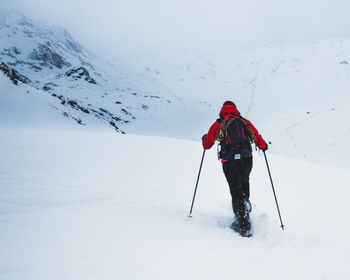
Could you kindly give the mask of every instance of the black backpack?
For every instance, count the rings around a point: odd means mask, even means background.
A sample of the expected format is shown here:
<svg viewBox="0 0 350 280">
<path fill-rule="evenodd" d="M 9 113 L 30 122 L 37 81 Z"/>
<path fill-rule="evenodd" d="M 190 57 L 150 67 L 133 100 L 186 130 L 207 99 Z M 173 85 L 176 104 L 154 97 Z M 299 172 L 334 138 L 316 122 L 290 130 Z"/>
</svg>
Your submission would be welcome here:
<svg viewBox="0 0 350 280">
<path fill-rule="evenodd" d="M 218 146 L 218 158 L 225 160 L 237 160 L 242 158 L 246 158 L 252 155 L 251 140 L 252 142 L 251 136 L 250 138 L 251 133 L 247 129 L 247 124 L 245 120 L 241 117 L 229 117 L 231 118 L 221 119 L 223 118 L 217 120 L 220 124 L 218 131 L 217 140 L 220 142 Z"/>
</svg>

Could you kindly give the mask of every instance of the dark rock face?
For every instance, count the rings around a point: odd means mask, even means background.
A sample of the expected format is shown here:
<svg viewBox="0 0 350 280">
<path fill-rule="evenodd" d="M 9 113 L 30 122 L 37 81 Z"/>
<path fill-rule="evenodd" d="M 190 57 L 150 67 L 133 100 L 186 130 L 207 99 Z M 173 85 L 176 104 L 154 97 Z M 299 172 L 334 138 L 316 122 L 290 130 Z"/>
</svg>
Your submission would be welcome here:
<svg viewBox="0 0 350 280">
<path fill-rule="evenodd" d="M 9 67 L 3 62 L 2 61 L 0 65 L 0 69 L 5 75 L 5 76 L 9 77 L 14 84 L 17 85 L 18 85 L 18 81 L 27 84 L 31 82 L 31 80 L 14 69 Z"/>
<path fill-rule="evenodd" d="M 3 49 L 0 54 L 2 55 L 6 55 L 12 58 L 14 58 L 22 52 L 18 49 L 19 48 L 14 47 L 10 48 L 7 48 L 9 49 L 5 48 Z"/>
<path fill-rule="evenodd" d="M 58 86 L 57 84 L 50 82 L 47 83 L 41 88 L 45 91 L 49 91 L 53 89 Z"/>
<path fill-rule="evenodd" d="M 60 69 L 65 66 L 69 67 L 71 64 L 65 61 L 63 57 L 52 50 L 49 41 L 45 44 L 39 45 L 38 49 L 34 49 L 30 55 L 29 54 L 29 58 L 35 60 L 39 61 L 40 65 L 44 67 L 47 67 L 51 69 L 53 68 L 53 66 Z"/>
<path fill-rule="evenodd" d="M 125 132 L 119 128 L 116 124 L 116 122 L 122 123 L 126 123 L 130 122 L 128 120 L 124 120 L 121 118 L 115 115 L 106 109 L 104 108 L 86 108 L 80 101 L 67 98 L 66 98 L 62 95 L 58 95 L 54 93 L 50 95 L 57 98 L 58 98 L 63 106 L 69 107 L 75 110 L 80 111 L 86 114 L 92 114 L 96 117 L 103 120 L 111 125 L 116 131 L 120 133 L 125 134 Z M 82 120 L 74 117 L 70 115 L 66 112 L 62 113 L 66 117 L 70 117 L 74 119 L 78 124 L 83 125 Z M 92 104 L 88 104 L 89 107 Z"/>
<path fill-rule="evenodd" d="M 77 110 L 80 110 L 85 113 L 87 114 L 91 113 L 88 110 L 78 104 L 77 101 L 73 100 L 68 100 L 67 103 L 73 108 Z"/>
<path fill-rule="evenodd" d="M 88 71 L 84 67 L 80 67 L 78 68 L 74 68 L 66 72 L 65 74 L 67 77 L 71 77 L 76 80 L 83 78 L 86 81 L 93 84 L 96 84 L 96 81 L 92 78 L 91 77 Z"/>
</svg>

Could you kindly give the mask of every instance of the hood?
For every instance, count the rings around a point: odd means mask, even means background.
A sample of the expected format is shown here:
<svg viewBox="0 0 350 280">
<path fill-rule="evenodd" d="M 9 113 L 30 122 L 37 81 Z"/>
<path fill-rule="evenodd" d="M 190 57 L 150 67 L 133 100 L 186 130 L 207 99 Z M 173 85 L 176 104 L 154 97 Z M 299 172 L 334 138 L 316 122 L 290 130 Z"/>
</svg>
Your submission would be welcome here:
<svg viewBox="0 0 350 280">
<path fill-rule="evenodd" d="M 223 105 L 223 107 L 222 107 L 219 115 L 221 118 L 225 118 L 225 116 L 233 115 L 236 116 L 240 116 L 240 112 L 238 110 L 235 105 Z"/>
</svg>

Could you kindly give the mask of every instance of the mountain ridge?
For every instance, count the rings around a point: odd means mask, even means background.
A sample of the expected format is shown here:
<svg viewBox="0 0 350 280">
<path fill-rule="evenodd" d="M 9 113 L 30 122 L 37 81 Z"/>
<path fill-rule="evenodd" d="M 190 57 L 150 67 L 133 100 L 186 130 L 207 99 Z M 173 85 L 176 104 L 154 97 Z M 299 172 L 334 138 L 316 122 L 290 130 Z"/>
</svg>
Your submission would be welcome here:
<svg viewBox="0 0 350 280">
<path fill-rule="evenodd" d="M 267 45 L 261 48 L 244 49 L 238 52 L 227 51 L 206 53 L 180 50 L 176 53 L 159 53 L 153 56 L 131 57 L 103 60 L 90 53 L 70 36 L 66 29 L 39 27 L 29 20 L 16 15 L 6 24 L 1 19 L 0 42 L 4 48 L 0 50 L 0 72 L 20 85 L 23 81 L 37 91 L 50 96 L 55 100 L 49 106 L 60 113 L 62 117 L 70 119 L 80 125 L 110 127 L 120 133 L 140 134 L 199 140 L 216 118 L 223 102 L 227 100 L 233 100 L 244 117 L 249 118 L 268 142 L 272 141 L 271 152 L 339 166 L 348 166 L 349 152 L 343 148 L 350 139 L 350 129 L 346 121 L 350 116 L 350 102 L 347 90 L 350 86 L 350 40 L 338 38 L 318 40 L 291 45 Z"/>
<path fill-rule="evenodd" d="M 137 133 L 140 122 L 145 118 L 152 121 L 156 118 L 157 125 L 170 130 L 168 123 L 181 127 L 180 123 L 186 121 L 187 116 L 182 116 L 188 103 L 183 101 L 183 97 L 178 97 L 155 79 L 147 76 L 129 72 L 124 66 L 112 64 L 102 60 L 92 54 L 77 42 L 73 38 L 66 30 L 59 27 L 49 28 L 36 23 L 18 12 L 12 12 L 2 15 L 0 22 L 0 41 L 3 47 L 0 51 L 0 70 L 16 85 L 23 83 L 27 84 L 38 90 L 60 100 L 61 104 L 60 109 L 63 116 L 71 118 L 81 125 L 88 125 L 89 119 L 86 115 L 93 115 L 103 123 L 106 123 L 118 132 L 123 133 L 127 131 Z M 172 112 L 177 118 L 168 116 L 167 111 Z M 202 107 L 206 110 L 204 106 L 199 103 L 192 106 Z M 203 116 L 204 114 L 197 110 L 198 114 Z M 165 134 L 159 128 L 158 133 Z M 155 113 L 160 117 L 154 117 Z"/>
</svg>

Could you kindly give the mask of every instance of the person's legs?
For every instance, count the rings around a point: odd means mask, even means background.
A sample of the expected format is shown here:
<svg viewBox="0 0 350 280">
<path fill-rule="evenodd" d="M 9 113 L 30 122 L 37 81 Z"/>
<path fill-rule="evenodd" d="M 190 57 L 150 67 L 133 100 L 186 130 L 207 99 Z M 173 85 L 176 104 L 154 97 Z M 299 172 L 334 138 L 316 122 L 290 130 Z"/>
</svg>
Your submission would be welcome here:
<svg viewBox="0 0 350 280">
<path fill-rule="evenodd" d="M 223 163 L 223 170 L 230 188 L 230 191 L 232 199 L 232 203 L 233 211 L 235 215 L 235 219 L 232 225 L 232 228 L 237 231 L 244 236 L 249 236 L 250 231 L 251 227 L 250 223 L 249 214 L 251 210 L 251 205 L 249 199 L 250 194 L 249 177 L 250 173 L 252 169 L 252 158 L 250 157 L 239 160 L 235 160 L 229 161 Z"/>
<path fill-rule="evenodd" d="M 236 216 L 243 216 L 245 211 L 245 195 L 246 197 L 245 191 L 242 184 L 241 171 L 241 161 L 236 160 L 232 160 L 232 161 L 223 162 L 223 170 L 230 189 L 231 194 L 233 211 Z M 248 187 L 249 189 L 249 184 Z"/>
<path fill-rule="evenodd" d="M 252 168 L 253 163 L 252 158 L 253 157 L 250 157 L 242 159 L 241 164 L 241 168 L 240 172 L 241 178 L 241 183 L 243 191 L 243 198 L 245 205 L 245 212 L 249 214 L 251 211 L 251 204 L 249 199 L 250 197 L 250 187 L 249 178 Z"/>
</svg>

